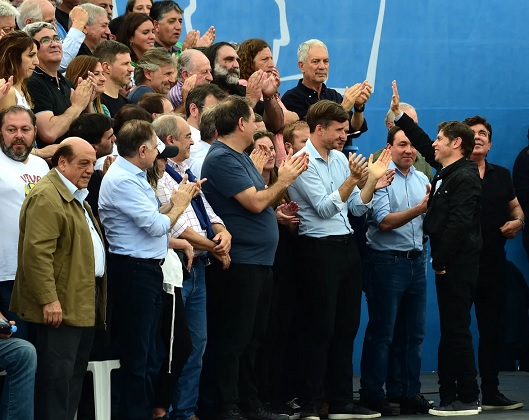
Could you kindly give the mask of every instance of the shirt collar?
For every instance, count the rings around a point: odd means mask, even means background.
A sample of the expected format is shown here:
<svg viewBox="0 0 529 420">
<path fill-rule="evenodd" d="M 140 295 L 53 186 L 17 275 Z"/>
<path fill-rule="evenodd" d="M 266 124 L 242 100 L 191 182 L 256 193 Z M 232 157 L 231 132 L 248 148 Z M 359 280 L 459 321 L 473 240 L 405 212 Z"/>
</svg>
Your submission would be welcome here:
<svg viewBox="0 0 529 420">
<path fill-rule="evenodd" d="M 76 199 L 81 203 L 83 203 L 87 196 L 89 192 L 88 192 L 87 188 L 79 189 L 59 171 L 58 171 L 56 167 L 55 169 L 59 177 L 64 184 L 75 199 Z"/>
<path fill-rule="evenodd" d="M 300 79 L 298 83 L 298 87 L 304 91 L 307 95 L 310 94 L 317 94 L 318 92 L 311 88 L 310 88 L 303 84 L 303 79 Z M 326 86 L 325 83 L 322 83 L 322 86 L 320 91 L 320 95 L 326 90 Z"/>
<path fill-rule="evenodd" d="M 171 159 L 168 159 L 167 162 L 169 166 L 178 171 L 184 173 L 189 169 L 189 166 L 184 162 L 180 163 L 180 164 L 176 162 Z"/>
<path fill-rule="evenodd" d="M 144 178 L 146 175 L 146 171 L 143 170 L 138 167 L 121 156 L 118 155 L 114 164 L 116 164 L 134 175 L 142 175 Z"/>
</svg>

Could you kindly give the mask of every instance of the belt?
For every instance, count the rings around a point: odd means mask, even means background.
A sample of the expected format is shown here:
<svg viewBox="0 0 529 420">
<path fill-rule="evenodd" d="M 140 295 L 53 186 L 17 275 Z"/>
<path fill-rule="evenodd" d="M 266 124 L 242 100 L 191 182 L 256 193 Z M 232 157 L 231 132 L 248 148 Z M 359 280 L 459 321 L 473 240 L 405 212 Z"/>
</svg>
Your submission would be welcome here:
<svg viewBox="0 0 529 420">
<path fill-rule="evenodd" d="M 199 255 L 194 257 L 193 260 L 192 265 L 194 265 L 199 262 L 201 261 L 205 266 L 207 266 L 211 264 L 211 262 L 209 258 L 206 254 L 202 254 L 204 255 Z"/>
<path fill-rule="evenodd" d="M 116 258 L 126 260 L 133 262 L 144 264 L 148 264 L 162 266 L 164 263 L 165 259 L 150 259 L 138 258 L 126 255 L 116 254 L 112 254 L 111 252 L 110 256 Z"/>
<path fill-rule="evenodd" d="M 390 255 L 401 258 L 405 258 L 409 260 L 415 259 L 421 256 L 422 255 L 422 251 L 415 250 L 405 251 L 390 250 L 388 251 L 378 251 L 374 250 L 372 251 Z"/>
<path fill-rule="evenodd" d="M 318 238 L 313 238 L 320 241 L 327 242 L 345 244 L 352 242 L 354 238 L 352 233 L 348 233 L 350 234 L 340 235 L 331 235 Z"/>
</svg>

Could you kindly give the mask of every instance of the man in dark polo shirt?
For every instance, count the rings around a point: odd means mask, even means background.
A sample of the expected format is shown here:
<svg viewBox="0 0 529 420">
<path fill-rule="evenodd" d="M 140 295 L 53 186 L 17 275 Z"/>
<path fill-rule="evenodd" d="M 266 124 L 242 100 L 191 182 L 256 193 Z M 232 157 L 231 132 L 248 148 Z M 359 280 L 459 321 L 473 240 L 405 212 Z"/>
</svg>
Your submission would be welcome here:
<svg viewBox="0 0 529 420">
<path fill-rule="evenodd" d="M 105 87 L 105 91 L 101 96 L 102 103 L 108 108 L 111 116 L 114 117 L 118 110 L 123 106 L 129 103 L 127 99 L 118 93 L 120 88 L 129 84 L 131 80 L 131 76 L 134 69 L 131 64 L 130 49 L 126 46 L 116 41 L 103 41 L 93 50 L 93 54 L 101 63 L 106 80 Z"/>
<path fill-rule="evenodd" d="M 256 130 L 255 115 L 248 101 L 232 95 L 215 107 L 215 120 L 219 137 L 212 145 L 204 162 L 201 175 L 208 178 L 203 187 L 204 194 L 214 210 L 221 218 L 232 235 L 231 264 L 220 276 L 217 283 L 218 290 L 215 294 L 221 308 L 215 315 L 219 320 L 216 330 L 216 366 L 215 381 L 218 389 L 219 407 L 218 420 L 243 420 L 241 408 L 246 418 L 254 420 L 281 420 L 285 417 L 271 413 L 258 398 L 255 380 L 255 355 L 265 336 L 272 284 L 271 270 L 278 241 L 278 230 L 276 217 L 271 206 L 286 189 L 308 166 L 305 153 L 286 160 L 279 170 L 277 181 L 267 188 L 260 173 L 244 150 L 253 143 L 253 135 Z"/>
<path fill-rule="evenodd" d="M 298 65 L 303 75 L 296 87 L 287 91 L 282 97 L 282 101 L 287 109 L 297 113 L 300 119 L 304 120 L 311 105 L 323 99 L 327 99 L 341 104 L 350 116 L 349 135 L 354 138 L 358 137 L 368 129 L 363 113 L 365 104 L 369 99 L 373 87 L 366 81 L 346 89 L 343 96 L 335 90 L 327 87 L 324 82 L 328 78 L 329 64 L 329 58 L 326 45 L 321 41 L 312 39 L 302 43 L 298 49 Z M 358 95 L 359 89 L 361 93 Z"/>
<path fill-rule="evenodd" d="M 28 24 L 23 31 L 40 43 L 38 54 L 39 64 L 28 81 L 28 90 L 31 96 L 34 106 L 33 110 L 37 118 L 37 144 L 39 148 L 52 143 L 60 143 L 64 138 L 72 121 L 76 118 L 87 108 L 94 89 L 94 84 L 87 79 L 78 84 L 73 93 L 74 86 L 58 71 L 62 58 L 62 42 L 55 29 L 51 24 L 44 22 Z"/>
</svg>

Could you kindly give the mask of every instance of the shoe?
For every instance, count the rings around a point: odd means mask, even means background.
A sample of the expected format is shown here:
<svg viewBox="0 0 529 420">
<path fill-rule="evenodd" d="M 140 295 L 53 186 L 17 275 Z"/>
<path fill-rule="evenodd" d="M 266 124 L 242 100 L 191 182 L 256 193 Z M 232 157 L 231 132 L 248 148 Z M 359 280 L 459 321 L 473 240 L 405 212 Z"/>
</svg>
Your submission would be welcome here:
<svg viewBox="0 0 529 420">
<path fill-rule="evenodd" d="M 434 408 L 434 402 L 425 398 L 422 394 L 418 394 L 412 397 L 403 397 L 399 398 L 400 408 L 400 414 L 415 414 L 417 413 L 428 414 L 430 409 Z M 395 400 L 390 402 L 396 402 Z"/>
<path fill-rule="evenodd" d="M 464 403 L 457 400 L 449 404 L 441 405 L 438 407 L 431 408 L 428 413 L 435 416 L 463 416 L 476 415 L 480 413 L 479 406 L 479 401 L 475 401 L 471 403 Z"/>
<path fill-rule="evenodd" d="M 486 411 L 501 410 L 513 410 L 518 409 L 523 407 L 524 403 L 511 400 L 499 392 L 491 396 L 483 396 L 482 405 L 482 409 Z"/>
<path fill-rule="evenodd" d="M 365 407 L 375 412 L 379 412 L 383 416 L 399 416 L 401 411 L 400 404 L 397 402 L 393 402 L 388 401 L 385 397 L 373 398 L 375 399 L 362 397 L 360 400 L 360 404 Z"/>
<path fill-rule="evenodd" d="M 300 419 L 301 407 L 298 403 L 296 398 L 291 399 L 293 400 L 288 401 L 283 404 L 282 409 L 289 413 L 290 420 L 298 420 Z"/>
<path fill-rule="evenodd" d="M 319 409 L 313 406 L 307 405 L 303 405 L 301 408 L 300 416 L 300 420 L 320 420 L 319 411 Z"/>
<path fill-rule="evenodd" d="M 380 412 L 373 411 L 361 405 L 357 400 L 353 402 L 342 406 L 330 406 L 328 416 L 330 420 L 362 419 L 368 419 L 382 417 Z"/>
<path fill-rule="evenodd" d="M 218 420 L 247 420 L 245 416 L 244 417 L 238 408 L 234 408 L 232 409 L 226 410 L 221 412 L 218 416 Z"/>
<path fill-rule="evenodd" d="M 286 404 L 288 403 L 280 404 L 276 405 L 268 403 L 264 404 L 265 409 L 278 415 L 284 415 L 288 416 L 289 420 L 299 420 L 300 416 L 299 408 L 296 412 L 290 405 Z"/>
<path fill-rule="evenodd" d="M 245 415 L 248 420 L 290 420 L 288 414 L 278 413 L 272 410 L 270 406 L 261 406 L 259 408 L 245 412 Z"/>
</svg>

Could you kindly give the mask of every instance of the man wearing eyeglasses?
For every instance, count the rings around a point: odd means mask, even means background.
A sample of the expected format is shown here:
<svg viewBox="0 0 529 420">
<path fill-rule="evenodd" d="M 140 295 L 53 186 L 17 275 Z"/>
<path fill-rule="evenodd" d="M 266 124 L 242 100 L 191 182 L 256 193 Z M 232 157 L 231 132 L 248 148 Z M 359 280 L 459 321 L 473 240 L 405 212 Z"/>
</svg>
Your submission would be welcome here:
<svg viewBox="0 0 529 420">
<path fill-rule="evenodd" d="M 64 138 L 72 121 L 80 115 L 88 107 L 95 83 L 89 79 L 82 81 L 72 93 L 75 86 L 58 71 L 62 58 L 62 41 L 55 29 L 51 24 L 43 22 L 29 24 L 25 27 L 24 31 L 40 44 L 38 55 L 39 64 L 28 81 L 28 89 L 34 104 L 34 112 L 37 118 L 37 145 L 41 147 L 54 143 L 60 143 Z"/>
</svg>

